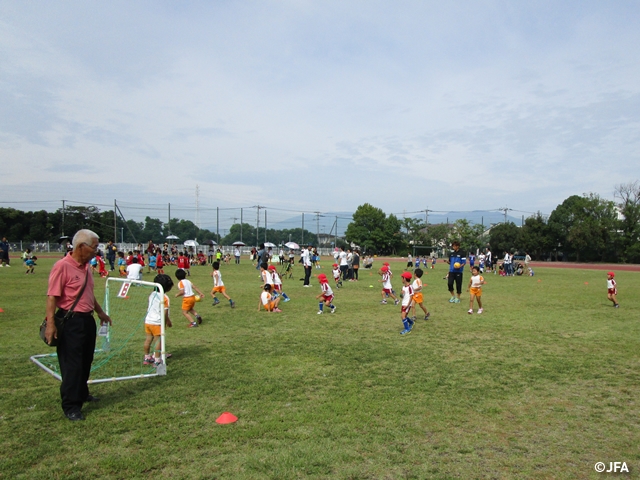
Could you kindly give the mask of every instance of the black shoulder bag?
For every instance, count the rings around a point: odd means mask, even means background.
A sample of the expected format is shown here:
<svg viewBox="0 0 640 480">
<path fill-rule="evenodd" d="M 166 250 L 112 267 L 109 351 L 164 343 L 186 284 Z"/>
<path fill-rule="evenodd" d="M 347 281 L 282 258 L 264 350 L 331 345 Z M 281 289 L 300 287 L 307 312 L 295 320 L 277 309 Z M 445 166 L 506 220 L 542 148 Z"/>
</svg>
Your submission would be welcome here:
<svg viewBox="0 0 640 480">
<path fill-rule="evenodd" d="M 89 270 L 87 269 L 84 283 L 71 308 L 62 317 L 58 316 L 58 312 L 56 312 L 55 317 L 54 316 L 58 335 L 60 334 L 64 326 L 64 322 L 72 317 L 74 313 L 74 309 L 77 305 L 80 299 L 84 292 L 85 288 L 87 284 L 89 274 Z M 39 328 L 39 334 L 44 343 L 51 347 L 56 347 L 58 343 L 55 337 L 51 339 L 51 343 L 47 342 L 45 334 L 47 325 L 47 320 L 46 315 L 43 321 Z"/>
</svg>

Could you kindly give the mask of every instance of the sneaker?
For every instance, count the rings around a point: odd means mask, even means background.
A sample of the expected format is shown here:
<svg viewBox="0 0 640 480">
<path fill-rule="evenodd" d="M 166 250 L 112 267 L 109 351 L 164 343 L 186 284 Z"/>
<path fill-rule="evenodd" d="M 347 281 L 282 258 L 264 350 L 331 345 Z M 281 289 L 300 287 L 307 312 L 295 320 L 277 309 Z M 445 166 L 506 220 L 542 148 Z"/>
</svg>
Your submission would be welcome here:
<svg viewBox="0 0 640 480">
<path fill-rule="evenodd" d="M 415 322 L 416 321 L 410 320 L 409 321 L 409 330 L 412 330 L 414 326 Z"/>
<path fill-rule="evenodd" d="M 383 300 L 379 303 L 383 304 L 387 304 L 387 301 L 385 300 Z"/>
<path fill-rule="evenodd" d="M 418 317 L 414 316 L 409 319 L 413 322 L 415 322 L 417 318 Z"/>
<path fill-rule="evenodd" d="M 284 301 L 285 303 L 290 301 L 291 299 L 288 297 L 284 299 Z"/>
<path fill-rule="evenodd" d="M 429 320 L 430 316 L 430 313 L 427 313 L 424 318 L 424 320 Z"/>
<path fill-rule="evenodd" d="M 197 322 L 191 322 L 188 327 L 189 328 L 194 328 L 199 326 Z"/>
<path fill-rule="evenodd" d="M 162 360 L 160 359 L 154 362 L 154 366 L 157 367 L 161 365 L 162 365 Z"/>
<path fill-rule="evenodd" d="M 330 314 L 331 312 L 331 314 L 335 313 L 336 307 L 334 306 L 331 310 Z"/>
<path fill-rule="evenodd" d="M 394 305 L 398 305 L 400 303 L 398 299 L 397 298 L 394 302 Z"/>
<path fill-rule="evenodd" d="M 215 298 L 214 299 L 213 304 L 214 306 L 219 304 L 220 303 L 219 299 Z"/>
<path fill-rule="evenodd" d="M 454 303 L 455 301 L 455 297 L 451 297 L 449 301 L 449 303 Z"/>
<path fill-rule="evenodd" d="M 232 300 L 230 300 L 230 304 L 231 308 L 235 308 L 235 304 L 236 305 L 234 301 Z"/>
<path fill-rule="evenodd" d="M 478 310 L 478 315 L 480 315 L 483 311 L 484 313 L 484 309 L 480 308 Z"/>
<path fill-rule="evenodd" d="M 615 308 L 619 308 L 619 304 L 615 304 L 614 307 Z"/>
<path fill-rule="evenodd" d="M 411 333 L 411 331 L 412 330 L 404 328 L 406 329 L 404 329 L 399 333 L 402 335 L 407 335 Z"/>
<path fill-rule="evenodd" d="M 283 312 L 282 311 L 281 309 L 277 308 L 276 309 L 275 307 L 274 312 L 279 313 Z"/>
<path fill-rule="evenodd" d="M 200 315 L 196 315 L 196 317 L 198 324 L 202 324 L 203 320 L 201 316 Z"/>
<path fill-rule="evenodd" d="M 154 364 L 154 360 L 153 357 L 148 357 L 150 358 L 145 357 L 143 363 L 143 365 L 152 365 Z"/>
<path fill-rule="evenodd" d="M 323 312 L 324 311 L 320 310 L 316 313 L 319 315 L 323 314 Z"/>
<path fill-rule="evenodd" d="M 469 309 L 468 312 L 468 314 L 473 314 L 473 310 L 471 309 Z"/>
<path fill-rule="evenodd" d="M 455 304 L 460 303 L 460 299 L 459 298 L 455 298 L 454 301 Z"/>
<path fill-rule="evenodd" d="M 303 285 L 304 288 L 308 288 L 312 285 Z"/>
</svg>

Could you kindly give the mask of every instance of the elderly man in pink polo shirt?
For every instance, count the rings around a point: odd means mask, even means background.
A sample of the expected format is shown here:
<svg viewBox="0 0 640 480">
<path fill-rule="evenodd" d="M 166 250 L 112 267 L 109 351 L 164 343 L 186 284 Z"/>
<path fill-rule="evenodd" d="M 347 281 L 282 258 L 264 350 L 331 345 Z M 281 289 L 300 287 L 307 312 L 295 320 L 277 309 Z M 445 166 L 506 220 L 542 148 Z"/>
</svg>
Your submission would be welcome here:
<svg viewBox="0 0 640 480">
<path fill-rule="evenodd" d="M 98 246 L 99 236 L 92 231 L 84 229 L 77 232 L 73 238 L 73 252 L 55 263 L 50 274 L 48 287 L 46 312 L 47 324 L 45 336 L 49 344 L 54 337 L 58 340 L 57 353 L 61 371 L 62 381 L 60 389 L 63 413 L 71 421 L 85 420 L 81 410 L 83 403 L 99 400 L 90 394 L 87 385 L 94 354 L 96 338 L 96 325 L 93 315 L 94 310 L 103 324 L 111 324 L 111 319 L 102 309 L 94 295 L 94 285 L 88 261 L 95 256 Z M 73 309 L 73 314 L 61 325 L 60 321 L 72 307 L 81 291 L 81 296 Z"/>
</svg>

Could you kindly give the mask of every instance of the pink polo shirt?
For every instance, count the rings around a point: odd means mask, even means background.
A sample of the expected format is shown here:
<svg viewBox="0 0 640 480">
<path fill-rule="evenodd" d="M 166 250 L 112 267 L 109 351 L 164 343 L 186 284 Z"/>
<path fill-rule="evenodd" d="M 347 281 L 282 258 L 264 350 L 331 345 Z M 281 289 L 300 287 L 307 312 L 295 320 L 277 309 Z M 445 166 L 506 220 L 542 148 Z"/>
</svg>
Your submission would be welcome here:
<svg viewBox="0 0 640 480">
<path fill-rule="evenodd" d="M 67 311 L 71 308 L 84 283 L 86 274 L 89 269 L 89 264 L 83 265 L 79 264 L 71 255 L 68 255 L 54 264 L 50 274 L 47 295 L 56 297 L 56 306 Z M 89 273 L 86 286 L 82 296 L 75 308 L 74 311 L 81 313 L 90 313 L 94 311 L 94 284 L 92 275 Z"/>
</svg>

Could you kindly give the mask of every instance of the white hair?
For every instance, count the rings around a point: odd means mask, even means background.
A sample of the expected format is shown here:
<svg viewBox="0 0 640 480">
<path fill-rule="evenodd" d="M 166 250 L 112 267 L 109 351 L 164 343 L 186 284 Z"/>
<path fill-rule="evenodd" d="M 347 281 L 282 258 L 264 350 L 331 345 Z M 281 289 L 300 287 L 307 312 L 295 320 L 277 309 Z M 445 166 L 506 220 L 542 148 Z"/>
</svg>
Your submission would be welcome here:
<svg viewBox="0 0 640 480">
<path fill-rule="evenodd" d="M 99 236 L 94 232 L 88 229 L 80 229 L 74 236 L 72 242 L 74 249 L 79 247 L 82 243 L 86 243 L 90 246 L 93 240 L 99 240 Z"/>
</svg>

